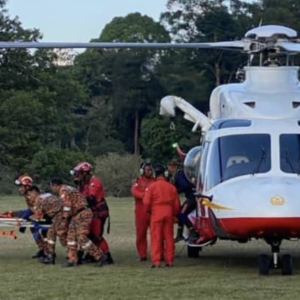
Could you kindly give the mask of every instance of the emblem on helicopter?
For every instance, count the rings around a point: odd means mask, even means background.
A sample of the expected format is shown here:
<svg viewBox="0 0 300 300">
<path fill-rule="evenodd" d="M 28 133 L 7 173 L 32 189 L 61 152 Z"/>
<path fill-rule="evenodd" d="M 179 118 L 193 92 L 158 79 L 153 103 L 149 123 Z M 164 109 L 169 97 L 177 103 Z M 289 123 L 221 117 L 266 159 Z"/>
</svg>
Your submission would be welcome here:
<svg viewBox="0 0 300 300">
<path fill-rule="evenodd" d="M 284 198 L 277 195 L 277 196 L 272 197 L 270 201 L 272 205 L 277 205 L 275 206 L 283 205 L 285 204 L 285 200 Z"/>
</svg>

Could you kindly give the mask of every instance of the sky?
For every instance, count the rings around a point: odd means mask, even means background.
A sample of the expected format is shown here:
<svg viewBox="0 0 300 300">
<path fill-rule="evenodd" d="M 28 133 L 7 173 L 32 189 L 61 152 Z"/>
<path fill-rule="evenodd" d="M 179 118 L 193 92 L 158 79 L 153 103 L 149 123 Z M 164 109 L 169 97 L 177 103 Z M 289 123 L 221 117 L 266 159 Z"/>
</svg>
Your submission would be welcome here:
<svg viewBox="0 0 300 300">
<path fill-rule="evenodd" d="M 161 12 L 165 11 L 167 0 L 75 0 L 8 0 L 7 8 L 10 16 L 13 17 L 18 16 L 24 28 L 35 28 L 40 29 L 44 36 L 43 41 L 72 42 L 88 42 L 90 39 L 99 37 L 100 34 L 105 25 L 111 21 L 115 16 L 125 16 L 130 13 L 137 12 L 150 16 L 158 21 Z"/>
</svg>

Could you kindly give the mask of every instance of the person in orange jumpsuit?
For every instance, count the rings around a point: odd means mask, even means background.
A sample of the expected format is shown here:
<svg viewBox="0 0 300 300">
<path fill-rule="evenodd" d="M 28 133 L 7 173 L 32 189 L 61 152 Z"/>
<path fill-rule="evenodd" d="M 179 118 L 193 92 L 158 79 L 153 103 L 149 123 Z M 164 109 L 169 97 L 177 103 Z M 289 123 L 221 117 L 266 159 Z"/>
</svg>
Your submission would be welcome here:
<svg viewBox="0 0 300 300">
<path fill-rule="evenodd" d="M 90 227 L 89 238 L 92 240 L 94 244 L 100 248 L 104 255 L 101 261 L 102 265 L 113 264 L 114 262 L 110 252 L 108 244 L 106 240 L 103 236 L 104 230 L 104 226 L 106 221 L 109 216 L 109 209 L 105 197 L 104 192 L 103 185 L 100 179 L 92 174 L 92 165 L 87 162 L 79 162 L 70 172 L 73 177 L 75 183 L 80 193 L 85 196 L 89 207 L 92 210 L 93 214 L 92 222 Z M 82 262 L 92 262 L 93 258 L 88 254 L 84 257 Z"/>
<path fill-rule="evenodd" d="M 143 163 L 140 168 L 141 175 L 133 184 L 131 188 L 131 192 L 134 197 L 135 201 L 135 215 L 136 237 L 136 248 L 140 258 L 140 261 L 147 261 L 147 233 L 150 223 L 150 219 L 148 214 L 146 213 L 145 206 L 143 203 L 143 198 L 145 194 L 145 191 L 155 180 L 153 176 L 153 170 L 151 164 L 147 163 Z"/>
<path fill-rule="evenodd" d="M 174 246 L 173 227 L 174 219 L 180 211 L 180 204 L 178 194 L 176 188 L 166 180 L 166 168 L 160 164 L 154 168 L 156 178 L 156 182 L 152 183 L 146 190 L 143 200 L 146 210 L 150 215 L 150 224 L 151 246 L 151 254 L 152 268 L 159 267 L 161 262 L 161 258 L 164 257 L 166 267 L 172 267 L 174 260 Z"/>
<path fill-rule="evenodd" d="M 25 174 L 20 176 L 15 180 L 15 183 L 18 187 L 19 193 L 24 196 L 27 205 L 27 209 L 23 210 L 21 214 L 17 214 L 17 215 L 13 213 L 13 217 L 19 217 L 24 219 L 28 219 L 32 215 L 34 211 L 34 205 L 36 204 L 27 197 L 27 193 L 29 189 L 33 184 L 33 180 L 29 175 Z M 35 241 L 38 248 L 38 252 L 31 257 L 34 258 L 44 258 L 45 256 L 45 252 L 47 248 L 47 242 L 45 241 L 47 234 L 47 230 L 43 230 L 40 234 L 35 237 L 35 232 L 34 228 L 31 228 L 31 232 L 33 235 Z M 20 233 L 24 233 L 26 229 L 26 227 L 20 227 Z"/>
</svg>

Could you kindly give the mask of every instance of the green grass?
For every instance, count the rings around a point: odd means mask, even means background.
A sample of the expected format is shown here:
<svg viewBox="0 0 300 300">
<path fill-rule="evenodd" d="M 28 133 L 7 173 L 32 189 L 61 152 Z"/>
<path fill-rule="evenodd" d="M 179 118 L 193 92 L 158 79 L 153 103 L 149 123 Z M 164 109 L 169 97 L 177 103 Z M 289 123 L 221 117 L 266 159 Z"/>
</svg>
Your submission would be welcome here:
<svg viewBox="0 0 300 300">
<path fill-rule="evenodd" d="M 137 262 L 137 256 L 135 250 L 135 243 L 133 213 L 133 201 L 129 199 L 109 199 L 112 218 L 111 233 L 108 238 L 116 265 L 98 268 L 93 265 L 87 265 L 76 268 L 66 269 L 61 267 L 65 262 L 65 250 L 58 246 L 58 260 L 56 266 L 45 266 L 32 259 L 31 255 L 37 251 L 29 233 L 19 235 L 16 241 L 8 237 L 0 237 L 0 300 L 38 300 L 42 299 L 53 300 L 66 300 L 137 299 L 239 299 L 296 299 L 300 292 L 300 263 L 298 251 L 299 245 L 294 242 L 283 242 L 282 252 L 288 252 L 294 255 L 295 276 L 289 277 L 281 276 L 279 270 L 266 277 L 258 276 L 257 256 L 261 253 L 269 253 L 270 249 L 265 243 L 255 241 L 248 244 L 240 244 L 223 240 L 212 247 L 205 248 L 199 259 L 187 259 L 184 244 L 176 245 L 176 254 L 175 267 L 171 269 L 149 269 L 150 262 L 144 263 Z M 13 197 L 2 197 L 0 203 L 0 211 L 24 207 L 22 198 Z"/>
</svg>

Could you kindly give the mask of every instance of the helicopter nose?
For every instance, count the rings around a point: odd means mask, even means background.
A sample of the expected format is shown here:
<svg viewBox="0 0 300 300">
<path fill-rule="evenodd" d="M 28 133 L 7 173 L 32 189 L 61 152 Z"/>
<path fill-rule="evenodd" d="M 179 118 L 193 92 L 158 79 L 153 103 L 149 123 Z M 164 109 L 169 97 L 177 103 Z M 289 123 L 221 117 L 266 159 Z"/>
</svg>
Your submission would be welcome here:
<svg viewBox="0 0 300 300">
<path fill-rule="evenodd" d="M 254 237 L 277 236 L 300 237 L 300 198 L 300 179 L 296 178 L 262 178 L 248 178 L 248 180 L 235 181 L 226 185 L 226 193 L 220 194 L 221 189 L 214 194 L 215 201 L 224 206 L 231 209 L 224 209 L 214 210 L 214 213 L 219 220 L 226 232 L 234 236 L 249 236 Z M 217 200 L 222 199 L 222 201 Z"/>
</svg>

